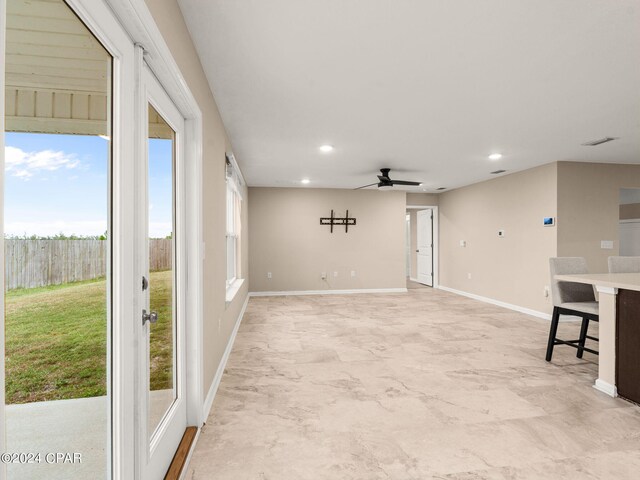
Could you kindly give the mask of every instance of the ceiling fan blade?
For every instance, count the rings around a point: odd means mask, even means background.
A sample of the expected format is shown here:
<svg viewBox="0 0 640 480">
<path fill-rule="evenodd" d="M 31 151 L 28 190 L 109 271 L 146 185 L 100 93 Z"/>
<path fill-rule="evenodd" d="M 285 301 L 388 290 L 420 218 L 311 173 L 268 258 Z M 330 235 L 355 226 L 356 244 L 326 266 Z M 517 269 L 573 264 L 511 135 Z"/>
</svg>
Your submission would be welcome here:
<svg viewBox="0 0 640 480">
<path fill-rule="evenodd" d="M 390 180 L 391 184 L 396 185 L 418 186 L 421 185 L 421 182 L 410 181 L 396 180 Z"/>
<path fill-rule="evenodd" d="M 387 176 L 377 175 L 378 179 L 383 183 L 387 183 L 391 181 L 389 177 Z"/>
<path fill-rule="evenodd" d="M 378 182 L 377 182 L 367 185 L 355 188 L 354 190 L 356 190 L 366 188 L 374 185 L 378 185 Z"/>
</svg>

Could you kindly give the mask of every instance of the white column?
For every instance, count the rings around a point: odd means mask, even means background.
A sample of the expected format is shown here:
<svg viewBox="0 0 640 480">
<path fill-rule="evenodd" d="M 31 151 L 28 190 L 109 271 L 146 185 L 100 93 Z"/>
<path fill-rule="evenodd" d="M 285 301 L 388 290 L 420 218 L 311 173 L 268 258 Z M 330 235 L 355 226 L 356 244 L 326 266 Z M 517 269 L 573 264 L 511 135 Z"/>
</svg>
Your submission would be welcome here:
<svg viewBox="0 0 640 480">
<path fill-rule="evenodd" d="M 615 342 L 616 334 L 616 316 L 617 288 L 600 286 L 596 286 L 599 296 L 599 377 L 596 381 L 593 387 L 613 397 L 617 397 L 617 390 L 615 381 L 616 377 L 616 346 Z"/>
</svg>

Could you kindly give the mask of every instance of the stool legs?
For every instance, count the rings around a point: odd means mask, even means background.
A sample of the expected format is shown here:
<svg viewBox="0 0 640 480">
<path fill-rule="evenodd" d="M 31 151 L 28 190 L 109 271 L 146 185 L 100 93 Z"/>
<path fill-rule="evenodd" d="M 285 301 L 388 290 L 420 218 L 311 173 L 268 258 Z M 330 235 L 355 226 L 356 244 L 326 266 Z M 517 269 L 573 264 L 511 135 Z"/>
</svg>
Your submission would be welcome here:
<svg viewBox="0 0 640 480">
<path fill-rule="evenodd" d="M 560 313 L 559 311 L 559 307 L 554 307 L 552 317 L 549 335 L 547 351 L 546 356 L 546 361 L 550 362 L 552 357 L 558 326 Z"/>
<path fill-rule="evenodd" d="M 579 344 L 576 356 L 579 358 L 583 358 L 584 348 L 588 331 L 589 319 L 583 316 L 582 322 L 579 340 Z"/>
</svg>

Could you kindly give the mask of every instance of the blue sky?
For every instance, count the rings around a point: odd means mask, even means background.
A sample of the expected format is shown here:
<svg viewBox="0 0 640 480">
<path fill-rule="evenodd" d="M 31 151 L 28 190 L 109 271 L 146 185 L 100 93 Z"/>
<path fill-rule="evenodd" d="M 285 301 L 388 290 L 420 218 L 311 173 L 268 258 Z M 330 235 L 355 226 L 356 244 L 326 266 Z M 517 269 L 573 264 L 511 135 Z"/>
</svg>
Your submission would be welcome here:
<svg viewBox="0 0 640 480">
<path fill-rule="evenodd" d="M 108 141 L 98 136 L 91 136 L 21 133 L 5 133 L 5 235 L 34 235 L 47 236 L 59 233 L 82 235 L 101 235 L 107 228 L 107 178 Z M 149 185 L 149 235 L 154 238 L 163 238 L 171 233 L 171 178 L 171 140 L 151 139 L 149 143 L 150 172 Z"/>
</svg>

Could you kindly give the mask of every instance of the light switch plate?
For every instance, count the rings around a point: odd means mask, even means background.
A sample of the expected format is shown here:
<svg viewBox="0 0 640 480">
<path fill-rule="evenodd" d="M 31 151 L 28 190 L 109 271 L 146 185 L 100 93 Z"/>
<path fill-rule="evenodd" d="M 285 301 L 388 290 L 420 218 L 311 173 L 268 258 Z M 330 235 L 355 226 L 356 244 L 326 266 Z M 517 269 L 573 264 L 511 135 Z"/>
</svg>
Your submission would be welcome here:
<svg viewBox="0 0 640 480">
<path fill-rule="evenodd" d="M 609 240 L 602 240 L 601 243 L 601 249 L 613 249 L 614 245 L 613 247 L 614 242 Z"/>
</svg>

